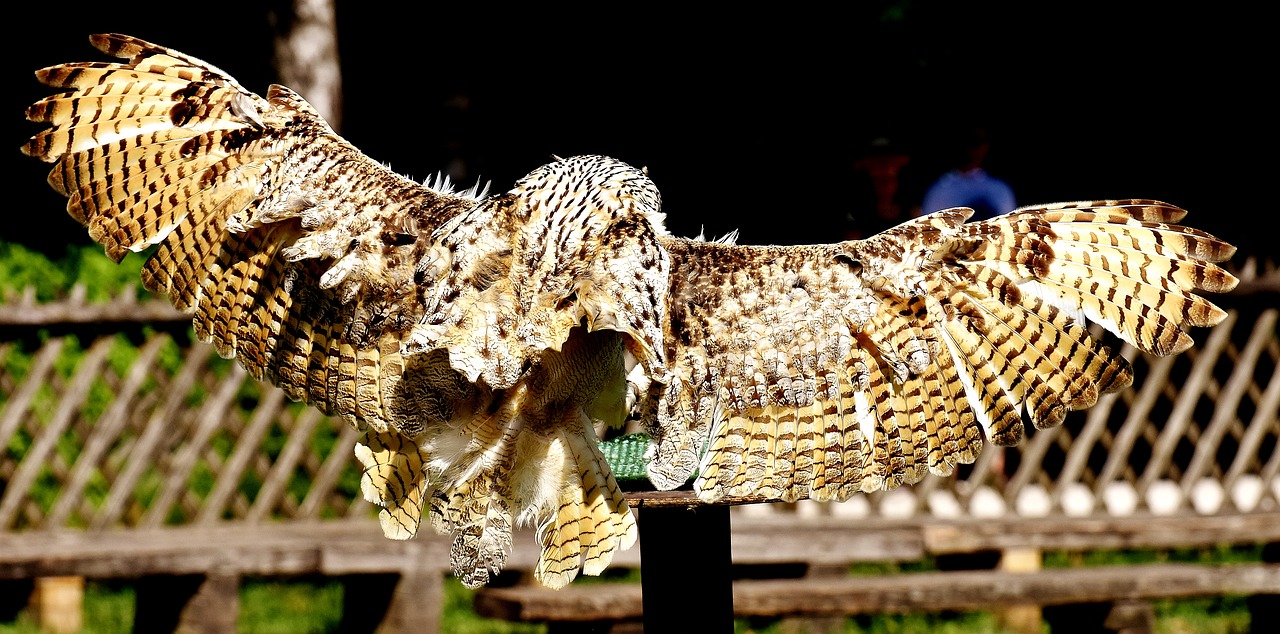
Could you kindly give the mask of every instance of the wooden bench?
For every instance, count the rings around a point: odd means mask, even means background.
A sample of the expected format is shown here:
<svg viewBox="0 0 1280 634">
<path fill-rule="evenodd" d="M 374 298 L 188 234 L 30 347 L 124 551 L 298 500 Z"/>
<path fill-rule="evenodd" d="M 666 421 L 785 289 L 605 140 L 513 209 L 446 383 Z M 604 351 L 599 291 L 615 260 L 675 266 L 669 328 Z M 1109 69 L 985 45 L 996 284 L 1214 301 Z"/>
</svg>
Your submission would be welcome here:
<svg viewBox="0 0 1280 634">
<path fill-rule="evenodd" d="M 977 519 L 932 522 L 876 520 L 853 522 L 843 518 L 813 518 L 741 516 L 733 518 L 731 535 L 734 566 L 742 568 L 765 565 L 798 564 L 822 568 L 825 574 L 785 579 L 737 578 L 732 583 L 733 612 L 736 617 L 845 616 L 880 613 L 990 609 L 1013 604 L 1040 606 L 1093 603 L 1122 603 L 1163 598 L 1185 598 L 1226 594 L 1269 595 L 1280 603 L 1280 562 L 1205 565 L 1196 563 L 1157 563 L 1094 567 L 930 571 L 867 575 L 833 575 L 829 570 L 872 561 L 904 562 L 978 553 L 1204 548 L 1280 542 L 1280 510 L 1199 517 L 1047 518 Z M 514 621 L 546 622 L 565 632 L 583 624 L 638 622 L 644 617 L 642 587 L 634 583 L 574 585 L 558 592 L 531 585 L 481 589 L 474 597 L 478 614 Z M 1258 610 L 1254 620 L 1275 619 L 1275 613 Z M 703 580 L 712 574 L 700 570 L 692 576 Z"/>
<path fill-rule="evenodd" d="M 301 577 L 317 575 L 344 580 L 344 627 L 363 630 L 371 623 L 404 624 L 403 631 L 434 631 L 440 626 L 442 583 L 449 544 L 435 537 L 401 542 L 384 539 L 375 521 L 294 522 L 253 525 L 239 523 L 99 531 L 43 531 L 8 535 L 0 544 L 0 582 L 17 588 L 21 580 L 86 577 L 96 579 L 134 579 L 137 606 L 134 631 L 173 631 L 181 625 L 191 631 L 236 632 L 240 583 L 244 577 Z"/>
</svg>

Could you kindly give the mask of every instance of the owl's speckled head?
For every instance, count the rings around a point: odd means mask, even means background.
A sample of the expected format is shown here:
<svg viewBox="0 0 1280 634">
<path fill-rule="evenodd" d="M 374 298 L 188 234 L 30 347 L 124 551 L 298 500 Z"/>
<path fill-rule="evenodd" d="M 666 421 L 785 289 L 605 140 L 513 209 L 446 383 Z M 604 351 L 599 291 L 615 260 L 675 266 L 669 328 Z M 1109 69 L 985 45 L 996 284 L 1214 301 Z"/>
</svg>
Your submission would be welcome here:
<svg viewBox="0 0 1280 634">
<path fill-rule="evenodd" d="M 534 184 L 539 184 L 544 188 L 547 183 L 566 183 L 571 182 L 592 187 L 601 192 L 608 192 L 625 207 L 642 213 L 658 234 L 667 235 L 660 191 L 647 174 L 647 170 L 636 168 L 620 160 L 601 155 L 580 155 L 567 158 L 556 157 L 555 161 L 539 167 L 518 181 L 515 190 L 524 190 L 525 195 L 532 193 L 531 188 Z"/>
</svg>

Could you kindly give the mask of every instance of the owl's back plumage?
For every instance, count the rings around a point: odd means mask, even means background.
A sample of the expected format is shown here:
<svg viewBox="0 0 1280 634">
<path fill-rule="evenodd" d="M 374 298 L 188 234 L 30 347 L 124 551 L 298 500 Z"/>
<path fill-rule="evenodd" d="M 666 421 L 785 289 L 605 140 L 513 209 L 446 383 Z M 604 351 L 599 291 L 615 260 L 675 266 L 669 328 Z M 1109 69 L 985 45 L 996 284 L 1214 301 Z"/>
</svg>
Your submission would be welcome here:
<svg viewBox="0 0 1280 634">
<path fill-rule="evenodd" d="M 1095 321 L 1147 353 L 1173 354 L 1191 345 L 1185 329 L 1219 323 L 1225 313 L 1194 293 L 1229 291 L 1236 280 L 1213 263 L 1230 257 L 1234 248 L 1211 236 L 1176 224 L 1185 212 L 1155 200 L 1098 201 L 1026 208 L 980 223 L 964 223 L 971 211 L 957 208 L 918 218 L 864 241 L 802 247 L 754 247 L 672 237 L 664 229 L 659 192 L 643 171 L 601 155 L 559 159 L 534 171 L 505 193 L 454 192 L 445 182 L 415 183 L 370 160 L 335 134 L 302 98 L 279 85 L 260 98 L 205 62 L 127 36 L 102 34 L 91 43 L 124 62 L 65 64 L 37 72 L 39 80 L 66 91 L 31 106 L 27 118 L 51 125 L 22 149 L 54 165 L 48 182 L 69 198 L 68 209 L 113 258 L 155 247 L 141 274 L 146 287 L 192 313 L 196 334 L 264 380 L 366 432 L 356 449 L 365 497 L 380 506 L 383 531 L 389 538 L 412 538 L 423 522 L 453 537 L 452 567 L 467 586 L 481 585 L 503 567 L 516 525 L 535 525 L 542 552 L 534 574 L 545 585 L 561 588 L 581 570 L 596 575 L 636 539 L 636 524 L 597 444 L 594 427 L 638 419 L 651 436 L 649 476 L 656 488 L 673 489 L 690 481 L 704 500 L 743 495 L 782 500 L 842 500 L 856 492 L 888 488 L 973 461 L 985 438 L 1004 445 L 1020 440 L 1024 417 L 1043 428 L 1132 381 L 1126 361 L 1090 336 L 1083 321 Z"/>
</svg>

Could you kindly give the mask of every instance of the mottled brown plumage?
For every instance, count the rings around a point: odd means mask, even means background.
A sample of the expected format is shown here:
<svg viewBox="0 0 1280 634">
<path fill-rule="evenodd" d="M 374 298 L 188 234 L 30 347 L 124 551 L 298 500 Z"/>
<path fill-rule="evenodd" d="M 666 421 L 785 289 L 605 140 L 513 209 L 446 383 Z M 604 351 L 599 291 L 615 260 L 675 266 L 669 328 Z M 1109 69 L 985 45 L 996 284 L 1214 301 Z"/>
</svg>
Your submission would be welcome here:
<svg viewBox="0 0 1280 634">
<path fill-rule="evenodd" d="M 48 182 L 69 199 L 67 209 L 114 258 L 155 246 L 141 274 L 146 287 L 192 313 L 195 333 L 260 378 L 365 432 L 356 449 L 365 497 L 378 505 L 386 537 L 410 539 L 423 522 L 453 538 L 452 566 L 467 586 L 481 585 L 504 566 L 514 528 L 534 525 L 542 551 L 535 573 L 546 586 L 562 587 L 581 571 L 596 575 L 636 539 L 636 524 L 597 444 L 594 427 L 638 420 L 651 435 L 649 478 L 658 489 L 676 489 L 697 474 L 693 489 L 707 502 L 741 494 L 780 500 L 834 500 L 949 473 L 976 458 L 984 438 L 1005 445 L 1021 439 L 1024 419 L 1044 428 L 1132 381 L 1127 362 L 1088 334 L 1083 321 L 1095 321 L 1147 353 L 1176 354 L 1191 345 L 1186 328 L 1217 324 L 1225 313 L 1194 293 L 1229 291 L 1236 280 L 1213 263 L 1231 257 L 1231 245 L 1177 223 L 1183 210 L 1151 200 L 1096 201 L 1026 208 L 983 222 L 967 223 L 968 209 L 951 209 L 910 221 L 866 240 L 814 246 L 761 247 L 676 238 L 665 233 L 659 192 L 643 171 L 602 156 L 578 156 L 539 167 L 502 194 L 455 193 L 445 182 L 419 184 L 393 173 L 343 141 L 296 93 L 276 85 L 262 98 L 202 61 L 123 35 L 100 35 L 91 43 L 124 62 L 59 65 L 36 73 L 40 80 L 63 91 L 30 107 L 27 117 L 50 125 L 22 149 L 54 165 Z"/>
</svg>

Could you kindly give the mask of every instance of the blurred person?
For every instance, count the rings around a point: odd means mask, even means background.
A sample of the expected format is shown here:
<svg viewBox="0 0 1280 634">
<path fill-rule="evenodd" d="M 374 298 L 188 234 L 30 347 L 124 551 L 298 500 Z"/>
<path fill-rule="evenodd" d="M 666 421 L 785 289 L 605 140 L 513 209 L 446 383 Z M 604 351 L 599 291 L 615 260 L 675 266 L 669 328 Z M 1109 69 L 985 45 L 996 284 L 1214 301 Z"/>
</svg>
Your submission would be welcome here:
<svg viewBox="0 0 1280 634">
<path fill-rule="evenodd" d="M 983 166 L 991 146 L 988 131 L 982 128 L 977 128 L 970 131 L 962 141 L 954 167 L 943 174 L 926 189 L 920 210 L 923 214 L 954 207 L 969 207 L 975 210 L 970 220 L 977 221 L 1006 213 L 1017 207 L 1013 188 L 1004 181 L 988 174 Z"/>
<path fill-rule="evenodd" d="M 915 199 L 904 191 L 904 172 L 911 162 L 909 154 L 886 137 L 876 137 L 868 145 L 864 152 L 852 164 L 853 171 L 862 184 L 854 186 L 858 194 L 846 215 L 845 239 L 859 239 L 869 237 L 918 215 L 919 209 L 903 201 Z"/>
</svg>

